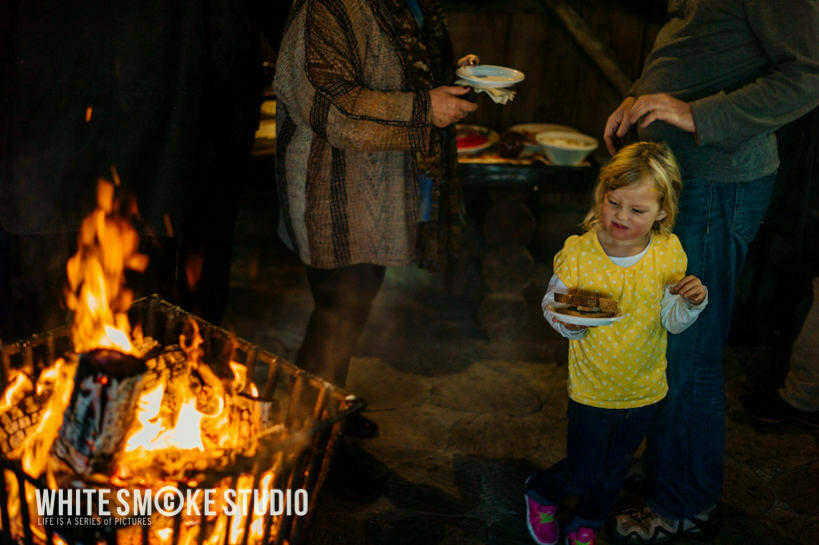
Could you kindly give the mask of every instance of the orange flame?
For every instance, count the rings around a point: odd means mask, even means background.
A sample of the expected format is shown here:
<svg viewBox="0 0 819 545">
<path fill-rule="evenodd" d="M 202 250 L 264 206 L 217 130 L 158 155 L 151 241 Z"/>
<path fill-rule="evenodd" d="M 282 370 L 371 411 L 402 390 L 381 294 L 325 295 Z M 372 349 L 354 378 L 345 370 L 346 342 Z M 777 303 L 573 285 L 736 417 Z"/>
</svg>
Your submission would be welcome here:
<svg viewBox="0 0 819 545">
<path fill-rule="evenodd" d="M 83 221 L 78 238 L 78 251 L 67 263 L 68 287 L 66 291 L 66 304 L 75 314 L 72 336 L 75 351 L 79 353 L 99 348 L 111 348 L 126 353 L 134 353 L 130 337 L 130 325 L 126 313 L 133 299 L 133 293 L 124 286 L 126 268 L 143 272 L 148 264 L 148 257 L 138 252 L 139 237 L 127 218 L 120 217 L 118 213 L 123 204 L 114 199 L 114 186 L 110 181 L 99 179 L 97 187 L 97 208 Z M 138 214 L 132 204 L 128 213 Z"/>
<path fill-rule="evenodd" d="M 118 486 L 128 486 L 128 478 L 138 474 L 139 465 L 164 450 L 184 451 L 183 457 L 224 456 L 225 450 L 239 447 L 254 433 L 259 433 L 261 408 L 249 398 L 258 398 L 259 392 L 244 365 L 231 361 L 232 381 L 218 377 L 203 361 L 203 340 L 194 320 L 191 331 L 178 342 L 186 356 L 191 374 L 197 373 L 199 381 L 171 379 L 163 374 L 156 386 L 142 392 L 137 402 L 135 421 L 118 459 L 118 468 L 110 481 Z M 132 330 L 127 315 L 134 294 L 124 286 L 126 269 L 144 271 L 148 263 L 148 256 L 138 253 L 139 237 L 127 218 L 137 215 L 136 206 L 116 200 L 113 182 L 100 179 L 97 186 L 97 207 L 81 224 L 77 252 L 67 263 L 68 284 L 65 292 L 67 305 L 75 314 L 72 335 L 75 353 L 80 353 L 102 348 L 139 356 L 134 346 L 143 336 L 138 325 Z M 76 358 L 58 358 L 52 366 L 42 371 L 34 385 L 25 373 L 17 371 L 0 399 L 0 415 L 8 411 L 35 388 L 38 396 L 49 396 L 38 422 L 26 431 L 25 439 L 9 457 L 21 460 L 24 471 L 35 478 L 45 473 L 47 486 L 58 488 L 53 468 L 49 467 L 50 452 L 72 395 Z M 228 518 L 224 514 L 216 515 L 212 530 L 203 542 L 208 545 L 236 545 L 242 542 L 248 529 L 247 544 L 262 544 L 265 516 L 255 514 L 246 495 L 239 509 L 242 514 Z M 32 529 L 41 542 L 46 540 L 44 529 L 35 523 L 33 488 L 29 484 L 21 492 L 16 478 L 7 472 L 7 500 L 12 536 L 22 536 L 22 509 L 28 509 Z M 196 520 L 181 525 L 177 540 L 171 527 L 151 528 L 149 545 L 193 545 L 205 530 Z M 242 474 L 235 482 L 236 490 L 252 490 L 253 477 Z M 269 490 L 274 472 L 267 472 L 260 481 L 260 490 Z M 271 498 L 264 493 L 259 512 L 269 511 Z M 66 545 L 56 533 L 53 537 L 55 545 Z M 166 396 L 171 401 L 163 406 Z M 235 416 L 244 413 L 244 419 Z"/>
<path fill-rule="evenodd" d="M 216 524 L 211 534 L 207 540 L 204 541 L 205 545 L 222 545 L 227 527 L 227 518 L 225 514 L 220 514 Z"/>
<path fill-rule="evenodd" d="M 233 384 L 235 391 L 240 392 L 244 391 L 247 380 L 247 370 L 245 366 L 234 361 L 230 361 L 229 365 L 233 374 L 234 378 Z"/>
<path fill-rule="evenodd" d="M 22 372 L 18 371 L 16 376 L 3 395 L 2 401 L 0 401 L 0 414 L 1 414 L 7 411 L 19 401 L 27 392 L 31 391 L 32 387 L 30 379 Z"/>
<path fill-rule="evenodd" d="M 46 375 L 46 379 L 53 378 L 54 392 L 49 399 L 45 409 L 36 428 L 31 432 L 27 433 L 26 438 L 18 449 L 22 452 L 22 464 L 25 471 L 32 476 L 39 476 L 45 468 L 48 461 L 49 452 L 58 432 L 63 420 L 63 414 L 69 402 L 73 388 L 73 380 L 76 364 L 67 364 L 63 358 L 58 358 L 53 366 L 43 372 L 38 383 L 38 390 L 42 384 L 45 388 L 46 381 L 42 375 Z"/>
</svg>

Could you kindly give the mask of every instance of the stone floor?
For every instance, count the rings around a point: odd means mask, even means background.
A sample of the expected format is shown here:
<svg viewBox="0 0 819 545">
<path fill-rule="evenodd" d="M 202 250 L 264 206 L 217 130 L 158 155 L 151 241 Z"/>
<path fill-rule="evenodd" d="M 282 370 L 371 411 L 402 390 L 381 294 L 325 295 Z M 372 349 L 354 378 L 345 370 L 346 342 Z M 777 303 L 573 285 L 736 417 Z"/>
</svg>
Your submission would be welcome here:
<svg viewBox="0 0 819 545">
<path fill-rule="evenodd" d="M 380 425 L 380 437 L 357 443 L 385 463 L 389 471 L 385 494 L 372 504 L 344 501 L 326 490 L 318 500 L 306 542 L 312 544 L 433 545 L 507 545 L 532 543 L 525 529 L 522 484 L 528 473 L 557 461 L 565 454 L 566 344 L 533 311 L 530 328 L 520 338 L 488 339 L 478 327 L 468 299 L 448 296 L 438 285 L 436 277 L 412 268 L 389 270 L 353 363 L 346 388 L 369 401 L 367 415 Z M 725 525 L 717 544 L 771 545 L 786 544 L 817 545 L 819 539 L 819 435 L 816 431 L 792 425 L 765 427 L 752 423 L 737 401 L 749 388 L 743 372 L 743 347 L 729 347 L 726 357 L 727 401 L 726 479 L 723 500 Z M 302 267 L 275 240 L 269 207 L 274 199 L 269 191 L 257 190 L 244 198 L 237 231 L 230 302 L 226 324 L 240 336 L 292 359 L 300 343 L 312 305 Z M 638 499 L 623 495 L 619 507 L 637 503 Z M 605 535 L 596 543 L 606 545 Z"/>
</svg>

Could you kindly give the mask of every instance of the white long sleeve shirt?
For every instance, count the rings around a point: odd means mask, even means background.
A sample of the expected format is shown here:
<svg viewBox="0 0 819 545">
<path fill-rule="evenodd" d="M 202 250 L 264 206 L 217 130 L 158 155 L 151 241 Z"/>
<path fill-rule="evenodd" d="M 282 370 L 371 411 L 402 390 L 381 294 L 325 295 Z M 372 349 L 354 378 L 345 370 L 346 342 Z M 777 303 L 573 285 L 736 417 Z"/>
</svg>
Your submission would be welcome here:
<svg viewBox="0 0 819 545">
<path fill-rule="evenodd" d="M 697 318 L 702 310 L 708 305 L 708 295 L 699 305 L 695 305 L 680 295 L 670 293 L 671 286 L 666 286 L 664 296 L 661 303 L 661 318 L 662 324 L 670 333 L 677 334 L 688 328 Z M 556 275 L 552 275 L 542 302 L 542 309 L 546 320 L 555 330 L 565 338 L 577 340 L 585 336 L 587 330 L 570 330 L 559 319 L 556 315 L 548 310 L 548 306 L 555 303 L 554 292 L 568 293 L 569 289 Z M 640 253 L 632 256 L 622 257 L 608 256 L 614 264 L 621 267 L 628 267 L 634 265 L 645 255 L 650 245 L 648 245 Z"/>
</svg>

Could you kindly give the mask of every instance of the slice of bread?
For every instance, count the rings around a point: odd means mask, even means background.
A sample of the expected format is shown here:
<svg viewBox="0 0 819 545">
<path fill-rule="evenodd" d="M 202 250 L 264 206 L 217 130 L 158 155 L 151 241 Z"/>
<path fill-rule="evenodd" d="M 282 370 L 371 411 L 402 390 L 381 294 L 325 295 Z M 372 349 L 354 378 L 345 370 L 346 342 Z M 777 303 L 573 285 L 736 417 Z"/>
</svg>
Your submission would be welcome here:
<svg viewBox="0 0 819 545">
<path fill-rule="evenodd" d="M 583 307 L 597 307 L 598 297 L 593 295 L 583 294 L 575 292 L 565 293 L 555 292 L 555 301 L 561 303 Z"/>
<path fill-rule="evenodd" d="M 616 313 L 618 310 L 618 305 L 617 301 L 613 299 L 600 297 L 598 300 L 598 308 L 603 312 L 607 312 Z"/>
<path fill-rule="evenodd" d="M 591 294 L 574 292 L 566 293 L 554 292 L 555 302 L 571 305 L 578 308 L 576 310 L 580 312 L 596 312 L 608 313 L 612 315 L 617 313 L 618 309 L 618 304 L 616 300 Z"/>
</svg>

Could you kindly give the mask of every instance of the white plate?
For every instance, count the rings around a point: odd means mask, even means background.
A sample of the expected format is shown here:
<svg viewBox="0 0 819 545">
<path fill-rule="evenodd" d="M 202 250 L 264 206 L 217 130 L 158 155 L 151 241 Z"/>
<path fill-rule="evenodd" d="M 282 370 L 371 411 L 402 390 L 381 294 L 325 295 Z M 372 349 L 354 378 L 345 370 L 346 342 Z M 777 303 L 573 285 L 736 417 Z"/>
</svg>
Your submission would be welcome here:
<svg viewBox="0 0 819 545">
<path fill-rule="evenodd" d="M 497 132 L 486 127 L 476 125 L 458 124 L 456 127 L 456 135 L 458 130 L 473 130 L 485 135 L 488 139 L 487 141 L 481 144 L 467 148 L 459 147 L 458 150 L 458 154 L 473 153 L 484 150 L 498 142 L 499 136 Z"/>
<path fill-rule="evenodd" d="M 525 78 L 524 74 L 518 70 L 501 66 L 491 65 L 479 65 L 475 66 L 465 66 L 457 69 L 456 74 L 474 86 L 488 88 L 503 88 L 512 86 L 524 80 Z"/>
<path fill-rule="evenodd" d="M 559 131 L 580 132 L 572 127 L 558 124 L 540 123 L 524 123 L 511 126 L 506 130 L 523 134 L 526 138 L 524 145 L 525 151 L 529 153 L 536 153 L 542 150 L 541 145 L 535 140 L 535 136 L 539 133 L 547 131 Z"/>
<path fill-rule="evenodd" d="M 559 321 L 573 325 L 586 326 L 604 326 L 609 325 L 617 321 L 623 317 L 623 315 L 619 315 L 612 317 L 587 317 L 564 314 L 559 311 L 571 305 L 556 303 L 547 305 L 547 309 L 554 314 Z"/>
</svg>

